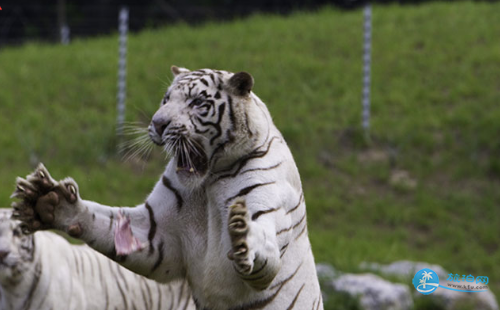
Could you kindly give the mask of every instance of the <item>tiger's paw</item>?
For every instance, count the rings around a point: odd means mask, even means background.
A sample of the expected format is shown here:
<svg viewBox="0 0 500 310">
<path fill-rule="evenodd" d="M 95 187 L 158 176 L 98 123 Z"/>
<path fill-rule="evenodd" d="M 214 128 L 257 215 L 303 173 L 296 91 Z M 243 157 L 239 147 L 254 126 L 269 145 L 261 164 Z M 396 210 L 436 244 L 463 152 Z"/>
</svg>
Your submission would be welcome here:
<svg viewBox="0 0 500 310">
<path fill-rule="evenodd" d="M 247 239 L 249 228 L 250 217 L 246 206 L 244 202 L 240 201 L 229 207 L 229 213 L 228 228 L 231 241 L 231 249 L 228 254 L 228 258 L 233 261 L 236 272 L 243 276 L 251 274 L 253 267 L 253 259 L 251 256 L 251 252 L 248 246 Z"/>
<path fill-rule="evenodd" d="M 20 201 L 11 203 L 14 210 L 12 217 L 21 221 L 21 227 L 25 233 L 32 233 L 38 230 L 53 229 L 51 228 L 62 229 L 65 219 L 74 217 L 77 211 L 75 204 L 80 198 L 78 194 L 78 186 L 71 178 L 67 178 L 59 182 L 53 179 L 43 164 L 40 164 L 32 174 L 28 175 L 25 179 L 18 177 L 16 181 L 16 189 L 10 198 L 19 198 Z M 81 234 L 81 228 L 79 224 L 67 225 L 65 230 L 71 235 L 77 237 Z"/>
</svg>

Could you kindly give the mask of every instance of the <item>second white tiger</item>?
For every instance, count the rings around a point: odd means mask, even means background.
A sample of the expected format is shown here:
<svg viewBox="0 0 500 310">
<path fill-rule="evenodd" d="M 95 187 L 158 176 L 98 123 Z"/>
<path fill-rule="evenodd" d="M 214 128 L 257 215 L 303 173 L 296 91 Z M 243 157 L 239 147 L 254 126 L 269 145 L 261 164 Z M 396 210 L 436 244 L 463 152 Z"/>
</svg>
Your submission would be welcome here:
<svg viewBox="0 0 500 310">
<path fill-rule="evenodd" d="M 167 285 L 163 285 L 140 276 L 129 271 L 85 245 L 72 245 L 62 237 L 52 232 L 39 232 L 33 235 L 23 234 L 17 221 L 11 220 L 11 210 L 0 208 L 0 310 L 102 310 L 113 309 L 160 310 L 164 309 L 185 310 L 194 310 L 195 306 L 190 296 L 190 291 L 186 281 Z"/>
</svg>

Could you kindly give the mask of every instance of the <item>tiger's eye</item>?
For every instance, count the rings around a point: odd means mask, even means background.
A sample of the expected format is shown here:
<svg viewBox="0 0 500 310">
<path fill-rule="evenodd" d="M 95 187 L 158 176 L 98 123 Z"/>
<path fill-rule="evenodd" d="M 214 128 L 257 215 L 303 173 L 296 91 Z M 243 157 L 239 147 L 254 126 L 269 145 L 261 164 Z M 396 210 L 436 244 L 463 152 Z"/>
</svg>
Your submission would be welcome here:
<svg viewBox="0 0 500 310">
<path fill-rule="evenodd" d="M 191 107 L 195 106 L 199 106 L 204 102 L 201 98 L 197 98 L 195 99 L 189 104 Z"/>
</svg>

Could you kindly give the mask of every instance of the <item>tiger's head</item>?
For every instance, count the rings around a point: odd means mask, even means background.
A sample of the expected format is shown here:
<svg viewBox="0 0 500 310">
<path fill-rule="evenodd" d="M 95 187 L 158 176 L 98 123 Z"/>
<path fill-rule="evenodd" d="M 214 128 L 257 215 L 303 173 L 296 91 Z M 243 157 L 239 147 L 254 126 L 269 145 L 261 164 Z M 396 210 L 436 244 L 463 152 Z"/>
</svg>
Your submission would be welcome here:
<svg viewBox="0 0 500 310">
<path fill-rule="evenodd" d="M 27 235 L 22 232 L 19 221 L 13 220 L 11 219 L 12 211 L 11 209 L 0 209 L 0 283 L 3 285 L 15 285 L 22 275 L 29 267 L 34 257 L 34 242 L 33 235 Z"/>
<path fill-rule="evenodd" d="M 268 112 L 265 106 L 251 91 L 254 84 L 253 76 L 245 72 L 233 73 L 225 71 L 206 69 L 191 71 L 174 66 L 170 69 L 174 75 L 174 79 L 163 98 L 160 107 L 154 115 L 148 128 L 149 136 L 155 144 L 163 146 L 167 152 L 171 154 L 175 162 L 177 175 L 180 181 L 189 184 L 200 184 L 206 176 L 227 164 L 233 159 L 244 154 L 261 138 L 263 129 L 268 128 L 262 122 L 268 122 Z"/>
</svg>

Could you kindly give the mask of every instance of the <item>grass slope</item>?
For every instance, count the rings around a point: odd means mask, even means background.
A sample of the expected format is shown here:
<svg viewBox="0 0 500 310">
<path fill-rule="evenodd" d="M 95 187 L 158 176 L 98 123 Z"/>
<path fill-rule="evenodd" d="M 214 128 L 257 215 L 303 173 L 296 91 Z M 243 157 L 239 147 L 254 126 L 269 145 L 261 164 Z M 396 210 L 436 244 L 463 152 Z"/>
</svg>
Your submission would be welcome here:
<svg viewBox="0 0 500 310">
<path fill-rule="evenodd" d="M 499 247 L 500 225 L 500 110 L 499 106 L 500 90 L 500 3 L 429 3 L 421 6 L 374 6 L 372 129 L 371 140 L 367 142 L 359 129 L 360 117 L 362 12 L 342 12 L 327 8 L 314 13 L 297 13 L 287 17 L 261 16 L 221 24 L 209 23 L 199 27 L 180 25 L 134 34 L 129 38 L 127 120 L 147 124 L 168 85 L 171 64 L 195 68 L 210 67 L 252 73 L 256 82 L 255 91 L 268 105 L 276 123 L 287 139 L 301 172 L 307 201 L 310 233 L 317 261 L 326 261 L 345 271 L 355 271 L 361 261 L 389 262 L 401 259 L 420 260 L 438 264 L 455 273 L 489 276 L 494 293 L 500 288 Z M 35 162 L 43 161 L 58 179 L 70 174 L 78 181 L 83 197 L 113 205 L 133 205 L 141 202 L 157 179 L 164 164 L 164 156 L 157 151 L 148 163 L 135 161 L 124 163 L 115 154 L 116 139 L 114 135 L 117 58 L 117 37 L 113 36 L 88 40 L 76 40 L 67 46 L 33 44 L 0 50 L 0 161 L 2 165 L 0 204 L 8 207 L 15 177 L 30 172 Z"/>
</svg>

